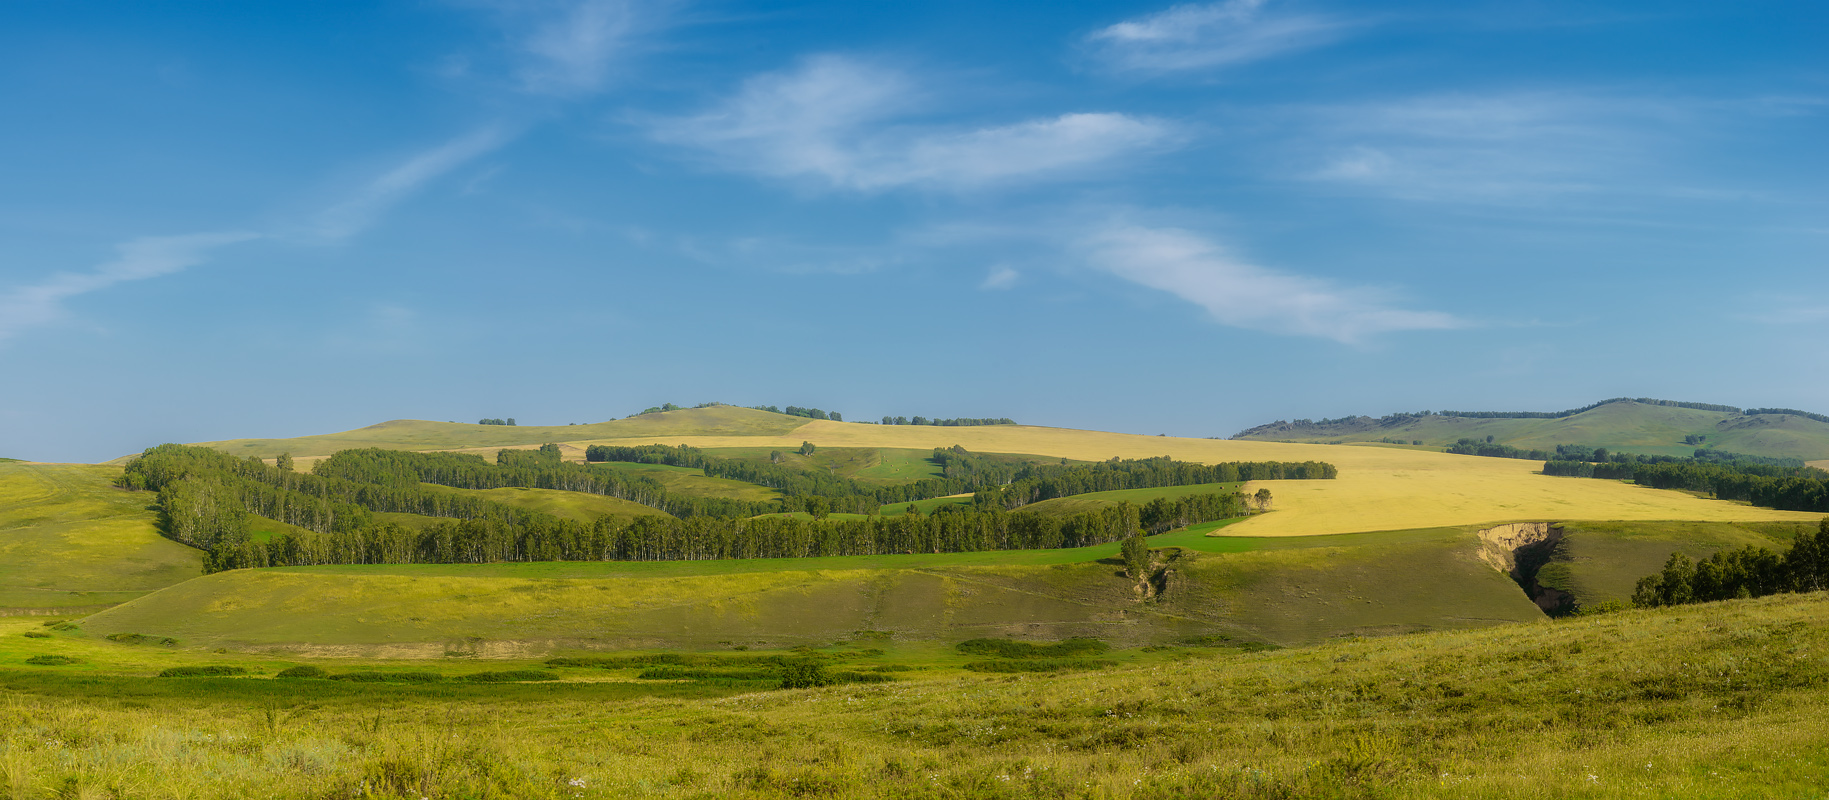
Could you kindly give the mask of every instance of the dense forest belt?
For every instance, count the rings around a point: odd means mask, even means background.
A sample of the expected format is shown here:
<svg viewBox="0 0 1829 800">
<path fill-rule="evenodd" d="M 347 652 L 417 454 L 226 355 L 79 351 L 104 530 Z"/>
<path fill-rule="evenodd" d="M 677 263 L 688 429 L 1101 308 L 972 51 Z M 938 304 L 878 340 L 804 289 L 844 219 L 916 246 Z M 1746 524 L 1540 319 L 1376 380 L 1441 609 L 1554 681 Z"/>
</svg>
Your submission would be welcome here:
<svg viewBox="0 0 1829 800">
<path fill-rule="evenodd" d="M 1116 542 L 1139 530 L 1166 529 L 1248 514 L 1245 498 L 1237 493 L 1193 496 L 1135 506 L 1127 503 L 1066 517 L 993 509 L 978 511 L 961 507 L 927 516 L 915 514 L 820 520 L 781 516 L 746 519 L 639 517 L 628 521 L 606 516 L 591 524 L 532 514 L 515 524 L 493 517 L 443 522 L 415 531 L 388 524 L 329 534 L 312 531 L 285 533 L 265 542 L 221 537 L 210 548 L 209 572 L 241 567 L 300 566 L 327 564 L 484 563 L 511 561 L 657 561 L 905 554 L 1068 548 Z"/>
<path fill-rule="evenodd" d="M 1779 466 L 1761 463 L 1624 463 L 1551 460 L 1544 463 L 1544 475 L 1627 480 L 1652 488 L 1710 492 L 1718 499 L 1745 501 L 1758 506 L 1790 511 L 1829 512 L 1829 472 L 1806 466 Z"/>
<path fill-rule="evenodd" d="M 1012 464 L 969 452 L 960 446 L 933 449 L 933 461 L 941 467 L 942 476 L 889 487 L 871 485 L 824 473 L 802 471 L 772 463 L 714 457 L 694 447 L 656 445 L 625 447 L 594 445 L 585 450 L 588 462 L 632 462 L 702 469 L 707 476 L 737 480 L 776 489 L 787 495 L 786 510 L 811 510 L 796 498 L 824 497 L 831 510 L 867 513 L 879 506 L 976 492 L 978 505 L 994 504 L 1011 511 L 1029 503 L 1092 492 L 1279 479 L 1333 479 L 1339 473 L 1333 465 L 1320 462 L 1236 462 L 1208 465 L 1174 460 L 1169 458 L 1117 459 L 1091 464 Z"/>
<path fill-rule="evenodd" d="M 672 504 L 653 481 L 562 462 L 554 445 L 535 451 L 502 451 L 493 465 L 475 456 L 379 450 L 344 451 L 318 464 L 313 475 L 201 448 L 161 444 L 126 465 L 121 486 L 159 492 L 163 532 L 172 539 L 207 551 L 206 571 L 259 566 L 366 563 L 470 563 L 541 560 L 660 560 L 785 557 L 1077 547 L 1116 541 L 1140 529 L 1154 531 L 1246 514 L 1248 505 L 1240 493 L 1199 495 L 1059 517 L 1011 512 L 993 502 L 927 517 L 913 514 L 854 520 L 748 518 L 780 507 L 776 504 L 695 498 L 686 506 L 699 514 L 625 520 L 606 518 L 590 524 L 425 487 L 428 483 L 479 489 L 520 486 L 606 494 L 649 504 Z M 1055 476 L 1073 479 L 1048 485 L 1047 491 L 1095 490 L 1147 481 L 1212 482 L 1212 475 L 1331 475 L 1328 464 L 1251 464 L 1210 467 L 1149 459 L 1072 468 Z M 374 522 L 373 511 L 454 518 L 418 531 Z M 305 528 L 260 543 L 247 533 L 251 514 Z"/>
</svg>

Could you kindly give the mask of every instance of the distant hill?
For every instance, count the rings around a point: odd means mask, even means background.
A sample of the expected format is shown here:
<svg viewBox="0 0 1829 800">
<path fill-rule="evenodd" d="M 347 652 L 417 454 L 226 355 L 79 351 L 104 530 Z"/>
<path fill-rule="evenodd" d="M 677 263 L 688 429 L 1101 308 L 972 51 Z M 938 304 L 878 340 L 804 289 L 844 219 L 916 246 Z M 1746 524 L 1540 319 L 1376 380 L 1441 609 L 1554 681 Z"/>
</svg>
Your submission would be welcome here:
<svg viewBox="0 0 1829 800">
<path fill-rule="evenodd" d="M 1552 449 L 1559 444 L 1580 445 L 1648 455 L 1690 456 L 1698 447 L 1723 452 L 1811 461 L 1829 459 L 1829 416 L 1788 409 L 1742 409 L 1722 405 L 1621 398 L 1563 412 L 1437 412 L 1401 413 L 1378 417 L 1360 416 L 1326 420 L 1280 421 L 1252 428 L 1231 437 L 1238 440 L 1326 443 L 1381 442 L 1442 448 L 1466 437 L 1526 449 Z"/>
<path fill-rule="evenodd" d="M 410 420 L 393 420 L 345 432 L 282 439 L 242 439 L 197 443 L 235 456 L 272 458 L 286 452 L 295 457 L 327 456 L 339 450 L 358 448 L 431 450 L 538 445 L 544 443 L 687 435 L 710 436 L 780 436 L 813 421 L 807 418 L 727 405 L 651 413 L 599 423 L 561 426 L 508 426 Z"/>
</svg>

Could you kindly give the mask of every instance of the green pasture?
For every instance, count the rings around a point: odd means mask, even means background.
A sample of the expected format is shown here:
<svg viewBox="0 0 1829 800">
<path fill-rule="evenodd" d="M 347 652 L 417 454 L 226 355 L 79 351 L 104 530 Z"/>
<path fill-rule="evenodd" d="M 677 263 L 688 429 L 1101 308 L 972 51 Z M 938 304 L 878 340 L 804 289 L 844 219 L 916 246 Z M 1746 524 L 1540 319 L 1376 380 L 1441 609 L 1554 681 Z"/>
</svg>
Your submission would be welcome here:
<svg viewBox="0 0 1829 800">
<path fill-rule="evenodd" d="M 626 521 L 636 517 L 666 515 L 662 511 L 634 502 L 596 494 L 548 489 L 509 487 L 481 490 L 459 489 L 431 484 L 421 484 L 427 489 L 469 495 L 531 511 L 536 511 L 579 522 L 590 523 L 607 516 Z"/>
<path fill-rule="evenodd" d="M 87 607 L 120 603 L 201 574 L 201 558 L 199 552 L 161 537 L 155 528 L 154 495 L 117 489 L 110 484 L 121 472 L 117 466 L 0 464 L 0 611 Z"/>
<path fill-rule="evenodd" d="M 1067 516 L 1101 509 L 1126 502 L 1135 505 L 1142 505 L 1157 499 L 1177 499 L 1193 495 L 1208 494 L 1230 494 L 1238 491 L 1243 483 L 1234 482 L 1096 492 L 1053 499 L 1025 505 L 1020 509 L 1024 512 L 1054 516 Z"/>
<path fill-rule="evenodd" d="M 875 484 L 900 484 L 940 476 L 940 468 L 931 460 L 932 450 L 881 448 L 835 447 L 817 447 L 812 455 L 802 455 L 792 448 L 766 447 L 708 448 L 706 454 L 720 458 L 766 463 L 771 462 L 775 453 L 780 453 L 779 466 L 804 472 L 817 472 Z"/>
<path fill-rule="evenodd" d="M 972 494 L 961 494 L 900 503 L 885 504 L 879 508 L 878 513 L 882 515 L 896 515 L 905 514 L 910 505 L 914 506 L 919 514 L 929 515 L 939 508 L 947 506 L 970 506 L 972 502 Z"/>
<path fill-rule="evenodd" d="M 781 496 L 779 492 L 769 488 L 735 480 L 706 476 L 701 469 L 664 465 L 627 462 L 600 462 L 594 468 L 628 473 L 655 480 L 671 495 L 686 497 L 708 497 L 760 502 L 775 500 Z"/>
<path fill-rule="evenodd" d="M 1209 536 L 1220 523 L 1152 537 L 1164 590 L 1150 603 L 1138 603 L 1137 580 L 1124 574 L 1115 545 L 1061 550 L 682 562 L 577 562 L 468 565 L 356 565 L 233 571 L 196 580 L 90 618 L 84 624 L 91 632 L 163 635 L 203 647 L 354 647 L 359 652 L 424 656 L 457 641 L 489 642 L 504 652 L 557 647 L 562 641 L 604 650 L 655 646 L 700 649 L 726 642 L 778 647 L 814 644 L 854 630 L 890 630 L 898 639 L 947 641 L 981 635 L 1092 635 L 1140 646 L 1203 633 L 1281 644 L 1311 643 L 1332 636 L 1480 626 L 1537 619 L 1542 616 L 1513 581 L 1480 561 L 1472 527 L 1329 536 L 1268 538 Z"/>
</svg>

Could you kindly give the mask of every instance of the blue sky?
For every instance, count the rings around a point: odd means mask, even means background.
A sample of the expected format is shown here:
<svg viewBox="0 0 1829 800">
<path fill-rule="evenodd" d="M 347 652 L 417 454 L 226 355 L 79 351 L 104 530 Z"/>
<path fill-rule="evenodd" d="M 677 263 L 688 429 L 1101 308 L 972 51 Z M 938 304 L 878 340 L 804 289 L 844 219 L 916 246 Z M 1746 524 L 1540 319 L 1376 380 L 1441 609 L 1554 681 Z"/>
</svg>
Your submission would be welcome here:
<svg viewBox="0 0 1829 800">
<path fill-rule="evenodd" d="M 0 303 L 0 456 L 99 461 L 161 442 L 318 434 L 396 418 L 560 424 L 613 419 L 661 402 L 814 405 L 865 420 L 887 415 L 1008 416 L 1033 424 L 1217 437 L 1275 419 L 1433 409 L 1555 410 L 1622 395 L 1829 411 L 1829 17 L 1816 2 L 1590 2 L 834 3 L 641 2 L 147 3 L 16 0 L 0 7 Z"/>
</svg>

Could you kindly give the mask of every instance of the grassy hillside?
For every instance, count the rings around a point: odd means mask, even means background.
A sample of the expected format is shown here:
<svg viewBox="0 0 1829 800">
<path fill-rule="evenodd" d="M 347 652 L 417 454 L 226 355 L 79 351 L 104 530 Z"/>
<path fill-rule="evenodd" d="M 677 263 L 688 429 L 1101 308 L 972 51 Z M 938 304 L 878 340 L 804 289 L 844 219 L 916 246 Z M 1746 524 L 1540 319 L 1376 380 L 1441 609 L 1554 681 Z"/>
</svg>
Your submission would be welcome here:
<svg viewBox="0 0 1829 800">
<path fill-rule="evenodd" d="M 664 516 L 665 512 L 634 502 L 595 494 L 545 489 L 509 487 L 483 490 L 466 490 L 426 484 L 432 490 L 476 496 L 485 499 L 581 522 L 589 523 L 606 516 L 626 520 L 641 516 Z"/>
<path fill-rule="evenodd" d="M 758 435 L 783 435 L 806 423 L 807 419 L 736 407 L 713 407 L 642 415 L 626 419 L 590 424 L 558 426 L 500 426 L 414 420 L 395 420 L 340 433 L 282 439 L 244 439 L 199 443 L 234 455 L 272 458 L 285 451 L 297 456 L 327 456 L 338 450 L 371 447 L 414 450 L 449 450 L 634 437 L 666 437 L 678 434 L 733 436 Z"/>
<path fill-rule="evenodd" d="M 1724 549 L 1755 546 L 1783 553 L 1798 533 L 1816 528 L 1810 523 L 1709 523 L 1683 522 L 1631 523 L 1585 521 L 1564 523 L 1564 537 L 1557 556 L 1538 579 L 1546 585 L 1572 593 L 1581 604 L 1590 605 L 1610 600 L 1628 600 L 1639 579 L 1660 570 L 1673 552 L 1681 552 L 1698 560 Z"/>
<path fill-rule="evenodd" d="M 1384 423 L 1365 416 L 1329 425 L 1285 423 L 1259 426 L 1235 438 L 1266 441 L 1333 442 L 1373 442 L 1389 438 L 1441 448 L 1464 438 L 1494 437 L 1494 442 L 1524 449 L 1554 450 L 1557 444 L 1599 446 L 1618 451 L 1656 455 L 1688 456 L 1697 446 L 1685 443 L 1685 436 L 1702 436 L 1704 447 L 1728 452 L 1809 460 L 1829 459 L 1829 424 L 1794 415 L 1753 415 L 1626 402 L 1608 404 L 1570 417 L 1558 419 L 1489 419 L 1443 416 L 1407 417 Z"/>
<path fill-rule="evenodd" d="M 92 607 L 122 602 L 202 574 L 200 552 L 160 537 L 154 528 L 155 513 L 147 508 L 152 496 L 115 489 L 109 483 L 121 473 L 118 468 L 102 466 L 0 463 L 0 614 L 33 609 Z"/>
<path fill-rule="evenodd" d="M 707 476 L 697 468 L 625 462 L 611 462 L 597 465 L 598 469 L 625 471 L 658 481 L 670 495 L 689 497 L 718 497 L 752 501 L 770 501 L 782 496 L 776 490 L 744 482 Z"/>
<path fill-rule="evenodd" d="M 1174 499 L 1201 494 L 1229 494 L 1237 491 L 1242 483 L 1215 483 L 1183 486 L 1121 490 L 1089 493 L 1043 501 L 1023 506 L 1022 511 L 1053 516 L 1067 516 L 1101 509 L 1107 506 L 1125 503 L 1141 505 L 1157 499 Z"/>
<path fill-rule="evenodd" d="M 574 667 L 549 670 L 552 681 L 529 685 L 373 684 L 266 678 L 286 662 L 200 654 L 187 660 L 254 668 L 258 678 L 148 678 L 188 654 L 69 638 L 21 639 L 19 624 L 0 621 L 0 729 L 31 732 L 11 741 L 4 766 L 17 796 L 105 796 L 105 786 L 135 786 L 155 774 L 162 792 L 185 797 L 488 796 L 591 798 L 660 794 L 683 797 L 1240 798 L 1815 797 L 1829 776 L 1829 618 L 1829 598 L 1814 593 L 1495 628 L 1333 641 L 1312 648 L 1253 653 L 1198 647 L 1111 653 L 1111 669 L 1034 675 L 962 673 L 957 658 L 889 643 L 876 659 L 903 667 L 892 683 L 774 692 L 628 677 L 632 671 Z M 459 675 L 482 667 L 457 657 L 413 668 Z M 67 654 L 70 666 L 25 666 L 27 652 Z M 506 661 L 499 668 L 539 668 L 538 662 Z M 337 672 L 362 664 L 319 662 Z"/>
<path fill-rule="evenodd" d="M 1146 604 L 1116 561 L 1117 545 L 1049 551 L 699 562 L 358 566 L 236 571 L 208 576 L 90 618 L 83 624 L 91 633 L 139 633 L 178 638 L 189 646 L 242 648 L 352 646 L 360 652 L 435 655 L 450 642 L 478 639 L 514 649 L 668 647 L 701 649 L 734 642 L 766 647 L 826 642 L 857 630 L 883 631 L 908 640 L 952 640 L 991 635 L 1035 637 L 1095 636 L 1134 645 L 1212 633 L 1280 643 L 1310 642 L 1341 634 L 1455 628 L 1541 617 L 1515 583 L 1477 559 L 1478 540 L 1467 528 L 1308 538 L 1208 537 L 1206 529 L 1156 537 L 1163 594 Z"/>
</svg>

